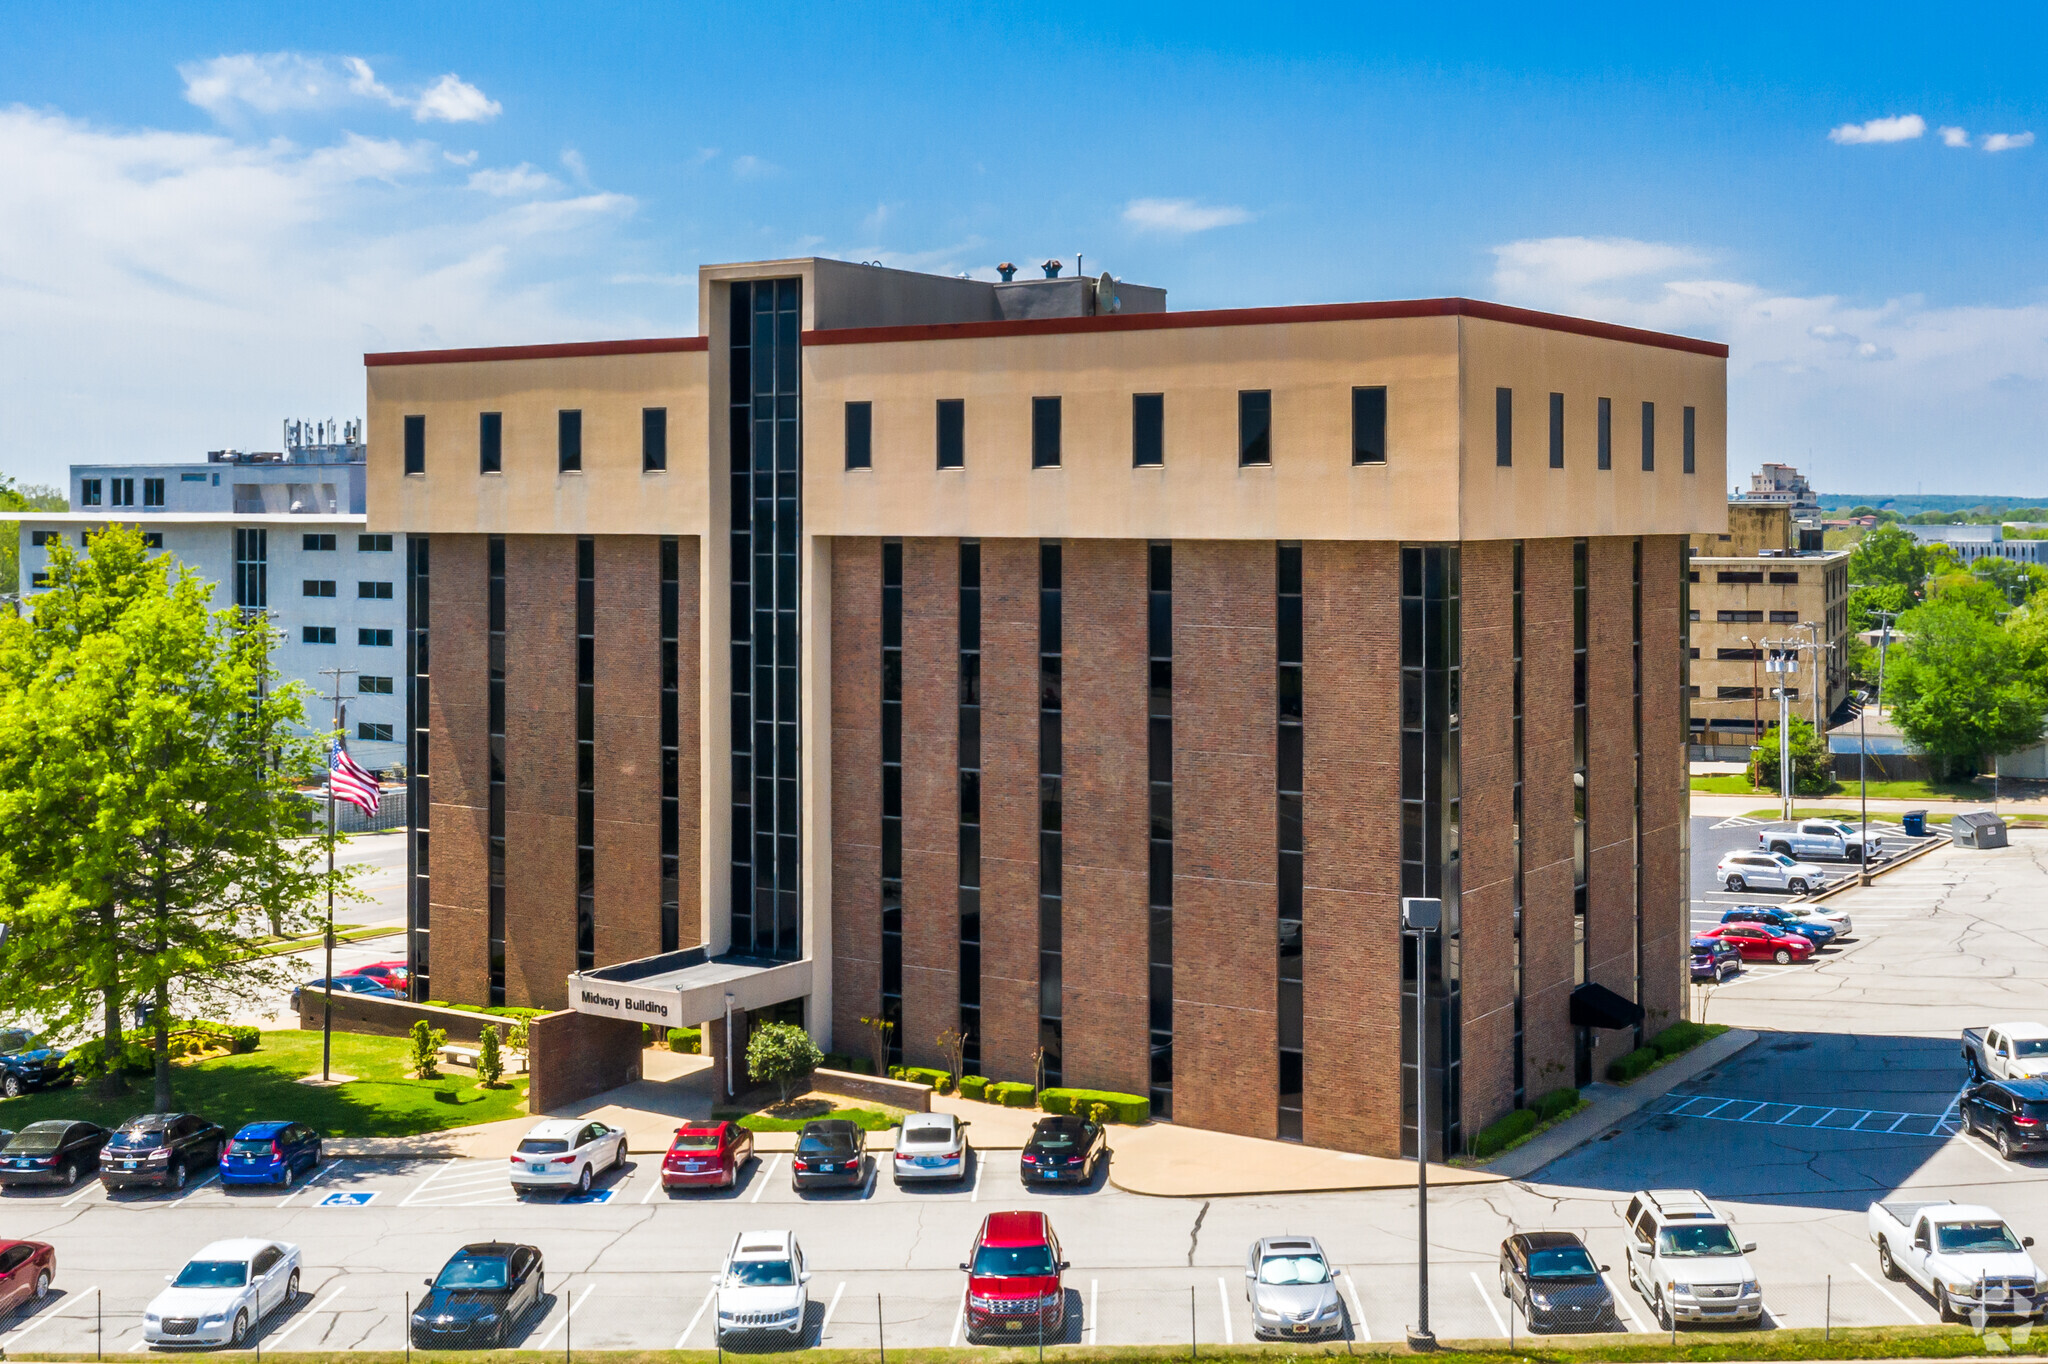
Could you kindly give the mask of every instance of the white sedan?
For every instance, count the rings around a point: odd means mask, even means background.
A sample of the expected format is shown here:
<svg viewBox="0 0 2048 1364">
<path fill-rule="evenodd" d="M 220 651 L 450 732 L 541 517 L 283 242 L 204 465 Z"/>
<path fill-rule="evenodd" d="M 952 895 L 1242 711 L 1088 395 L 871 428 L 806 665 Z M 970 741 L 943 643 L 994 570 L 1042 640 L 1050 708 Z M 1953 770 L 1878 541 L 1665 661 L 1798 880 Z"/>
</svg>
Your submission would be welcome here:
<svg viewBox="0 0 2048 1364">
<path fill-rule="evenodd" d="M 964 1180 L 969 1172 L 971 1158 L 964 1130 L 969 1124 L 948 1113 L 909 1113 L 903 1118 L 896 1141 L 893 1162 L 894 1179 L 899 1183 L 918 1180 Z"/>
<path fill-rule="evenodd" d="M 1737 892 L 1750 889 L 1782 889 L 1799 895 L 1822 888 L 1829 879 L 1827 871 L 1818 866 L 1796 861 L 1788 855 L 1759 851 L 1735 851 L 1724 855 L 1717 867 L 1717 878 L 1727 890 Z"/>
<path fill-rule="evenodd" d="M 510 1159 L 510 1180 L 515 1191 L 551 1189 L 588 1192 L 597 1174 L 623 1165 L 626 1157 L 626 1131 L 594 1120 L 545 1120 L 531 1129 Z"/>
<path fill-rule="evenodd" d="M 177 1274 L 165 1276 L 171 1286 L 157 1295 L 144 1312 L 144 1342 L 153 1345 L 215 1344 L 241 1346 L 269 1313 L 296 1300 L 300 1283 L 300 1251 L 296 1245 L 252 1239 L 218 1241 L 203 1248 Z"/>
</svg>

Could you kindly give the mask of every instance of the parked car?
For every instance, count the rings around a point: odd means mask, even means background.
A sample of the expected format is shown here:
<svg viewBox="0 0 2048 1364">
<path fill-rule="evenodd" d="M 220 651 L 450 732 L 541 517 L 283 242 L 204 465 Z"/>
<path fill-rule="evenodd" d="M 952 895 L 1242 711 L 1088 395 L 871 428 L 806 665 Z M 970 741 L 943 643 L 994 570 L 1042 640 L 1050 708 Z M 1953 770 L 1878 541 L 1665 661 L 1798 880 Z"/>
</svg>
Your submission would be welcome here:
<svg viewBox="0 0 2048 1364">
<path fill-rule="evenodd" d="M 1964 1131 L 1976 1133 L 1996 1147 L 2001 1157 L 2010 1160 L 2016 1155 L 2048 1148 L 2048 1080 L 2036 1079 L 1982 1081 L 1966 1091 L 1958 1105 Z"/>
<path fill-rule="evenodd" d="M 45 1299 L 50 1293 L 56 1270 L 55 1249 L 47 1243 L 23 1240 L 0 1240 L 0 1313 L 9 1312 L 27 1303 Z"/>
<path fill-rule="evenodd" d="M 2048 1025 L 2032 1022 L 2011 1022 L 1962 1030 L 1961 1056 L 1969 1067 L 1974 1080 L 2048 1077 Z"/>
<path fill-rule="evenodd" d="M 408 1327 L 413 1347 L 469 1346 L 484 1342 L 495 1348 L 508 1344 L 511 1332 L 545 1297 L 545 1273 L 542 1252 L 535 1246 L 489 1241 L 461 1246 L 437 1275 L 424 1281 L 429 1291 L 414 1308 Z"/>
<path fill-rule="evenodd" d="M 1807 921 L 1797 916 L 1781 913 L 1770 906 L 1740 906 L 1724 912 L 1722 923 L 1757 923 L 1772 927 L 1784 933 L 1804 937 L 1817 948 L 1832 943 L 1837 935 L 1832 927 L 1818 922 Z"/>
<path fill-rule="evenodd" d="M 1662 1190 L 1637 1192 L 1627 1204 L 1625 1250 L 1629 1281 L 1653 1308 L 1661 1327 L 1670 1331 L 1678 1322 L 1757 1321 L 1764 1304 L 1759 1282 L 1746 1257 L 1756 1246 L 1739 1242 L 1728 1218 L 1713 1207 L 1699 1191 Z"/>
<path fill-rule="evenodd" d="M 1880 1268 L 1888 1279 L 1910 1279 L 1932 1295 L 1941 1322 L 1961 1320 L 1979 1308 L 1989 1315 L 2034 1315 L 2041 1271 L 2026 1252 L 2034 1238 L 2017 1236 L 1998 1213 L 1988 1207 L 1943 1201 L 1872 1203 L 1868 1211 L 1869 1235 L 1877 1245 Z"/>
<path fill-rule="evenodd" d="M 1521 1313 L 1533 1331 L 1601 1331 L 1619 1329 L 1618 1308 L 1603 1276 L 1607 1267 L 1598 1264 L 1577 1234 L 1571 1232 L 1543 1231 L 1513 1234 L 1501 1244 L 1499 1270 L 1502 1293 Z"/>
<path fill-rule="evenodd" d="M 787 1231 L 744 1232 L 735 1237 L 720 1273 L 712 1277 L 717 1287 L 715 1337 L 720 1346 L 732 1333 L 757 1331 L 786 1333 L 800 1341 L 806 1329 L 809 1275 L 797 1237 Z"/>
<path fill-rule="evenodd" d="M 510 1160 L 511 1184 L 515 1191 L 562 1190 L 589 1191 L 597 1174 L 624 1165 L 626 1152 L 626 1132 L 601 1122 L 583 1119 L 555 1119 L 542 1121 L 529 1130 Z"/>
<path fill-rule="evenodd" d="M 1791 827 L 1759 830 L 1758 846 L 1768 851 L 1808 859 L 1817 857 L 1858 862 L 1863 860 L 1864 839 L 1861 829 L 1844 821 L 1827 819 L 1809 819 L 1795 822 Z M 1882 837 L 1874 833 L 1869 838 L 1870 857 L 1873 861 L 1882 856 Z"/>
<path fill-rule="evenodd" d="M 1853 924 L 1850 914 L 1829 908 L 1823 903 L 1812 903 L 1792 901 L 1769 906 L 1780 913 L 1792 916 L 1796 919 L 1825 925 L 1834 931 L 1838 939 L 1850 937 L 1853 931 Z"/>
<path fill-rule="evenodd" d="M 1066 1311 L 1063 1271 L 1070 1266 L 1061 1256 L 1060 1246 L 1046 1215 L 1036 1211 L 1012 1211 L 987 1214 L 975 1237 L 968 1260 L 959 1267 L 968 1274 L 966 1328 L 970 1340 L 990 1336 L 1036 1339 L 1061 1337 L 1065 1329 Z"/>
<path fill-rule="evenodd" d="M 170 1285 L 146 1306 L 143 1321 L 143 1341 L 151 1345 L 214 1344 L 240 1346 L 269 1313 L 296 1300 L 300 1284 L 300 1252 L 296 1245 L 255 1239 L 233 1239 L 208 1244 L 176 1274 L 165 1276 Z"/>
<path fill-rule="evenodd" d="M 351 974 L 365 976 L 384 984 L 403 995 L 408 992 L 410 980 L 410 969 L 407 962 L 399 960 L 372 963 L 357 969 Z"/>
<path fill-rule="evenodd" d="M 0 1030 L 0 1097 L 15 1098 L 31 1090 L 69 1085 L 75 1077 L 75 1071 L 64 1050 L 50 1047 L 42 1039 L 19 1029 Z"/>
<path fill-rule="evenodd" d="M 96 1170 L 109 1132 L 93 1123 L 56 1119 L 33 1122 L 16 1133 L 0 1151 L 0 1187 L 21 1184 L 54 1184 L 68 1187 L 76 1183 L 82 1173 Z"/>
<path fill-rule="evenodd" d="M 1766 852 L 1735 851 L 1724 855 L 1717 866 L 1717 877 L 1727 890 L 1737 892 L 1752 889 L 1783 889 L 1799 895 L 1820 888 L 1828 883 L 1828 873 L 1817 865 L 1796 861 L 1788 855 Z"/>
<path fill-rule="evenodd" d="M 1070 1115 L 1043 1117 L 1036 1122 L 1020 1156 L 1020 1175 L 1025 1184 L 1064 1183 L 1090 1184 L 1093 1180 L 1099 1165 L 1109 1154 L 1104 1127 Z"/>
<path fill-rule="evenodd" d="M 218 1163 L 227 1139 L 225 1131 L 216 1125 L 190 1113 L 145 1114 L 128 1120 L 108 1138 L 100 1164 L 100 1180 L 108 1190 L 143 1185 L 183 1189 L 190 1175 Z"/>
<path fill-rule="evenodd" d="M 382 981 L 367 975 L 351 974 L 332 978 L 331 985 L 334 992 L 362 995 L 379 998 L 401 999 L 405 997 L 401 992 L 393 989 Z M 302 991 L 322 991 L 329 987 L 330 981 L 324 978 L 309 981 L 294 989 L 290 998 L 290 1009 L 300 1011 Z"/>
<path fill-rule="evenodd" d="M 1246 1292 L 1255 1337 L 1282 1336 L 1291 1337 L 1342 1334 L 1345 1322 L 1343 1306 L 1334 1281 L 1340 1271 L 1330 1264 L 1318 1241 L 1310 1236 L 1263 1237 L 1250 1247 L 1246 1271 Z"/>
<path fill-rule="evenodd" d="M 972 1156 L 965 1130 L 970 1124 L 950 1113 L 912 1113 L 905 1115 L 897 1135 L 893 1161 L 894 1178 L 898 1184 L 920 1180 L 964 1180 L 969 1173 Z"/>
<path fill-rule="evenodd" d="M 676 1129 L 673 1141 L 663 1159 L 660 1177 L 663 1188 L 668 1190 L 711 1187 L 732 1188 L 736 1183 L 738 1173 L 754 1155 L 754 1134 L 735 1123 L 719 1121 L 687 1125 Z"/>
<path fill-rule="evenodd" d="M 302 1123 L 269 1120 L 249 1123 L 240 1128 L 222 1150 L 218 1162 L 222 1184 L 292 1184 L 299 1174 L 313 1172 L 321 1163 L 322 1139 L 319 1133 Z"/>
<path fill-rule="evenodd" d="M 1729 942 L 1735 945 L 1744 961 L 1772 961 L 1782 964 L 1807 961 L 1815 950 L 1811 941 L 1804 937 L 1783 932 L 1773 926 L 1754 923 L 1733 923 L 1718 926 L 1699 935 Z"/>
<path fill-rule="evenodd" d="M 792 1164 L 792 1187 L 798 1191 L 831 1186 L 858 1187 L 864 1184 L 868 1174 L 864 1131 L 854 1122 L 844 1119 L 828 1119 L 807 1122 L 800 1132 Z"/>
<path fill-rule="evenodd" d="M 1693 937 L 1691 941 L 1690 974 L 1693 981 L 1705 981 L 1717 983 L 1741 971 L 1740 952 L 1734 944 L 1718 938 Z"/>
</svg>

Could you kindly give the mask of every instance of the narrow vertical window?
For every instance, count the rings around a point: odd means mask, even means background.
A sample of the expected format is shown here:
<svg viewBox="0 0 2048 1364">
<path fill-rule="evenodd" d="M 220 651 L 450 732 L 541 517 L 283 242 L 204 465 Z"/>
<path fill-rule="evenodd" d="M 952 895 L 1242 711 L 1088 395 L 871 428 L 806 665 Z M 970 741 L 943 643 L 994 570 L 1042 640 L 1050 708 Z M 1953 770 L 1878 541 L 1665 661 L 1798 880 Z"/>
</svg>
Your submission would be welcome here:
<svg viewBox="0 0 2048 1364">
<path fill-rule="evenodd" d="M 1496 392 L 1496 466 L 1506 467 L 1512 465 L 1513 443 L 1513 392 L 1511 388 L 1497 387 Z"/>
<path fill-rule="evenodd" d="M 1682 435 L 1682 471 L 1686 474 L 1696 473 L 1696 408 L 1687 405 L 1683 408 Z"/>
<path fill-rule="evenodd" d="M 844 415 L 845 469 L 866 469 L 872 467 L 872 403 L 863 401 L 845 403 Z"/>
<path fill-rule="evenodd" d="M 660 723 L 662 790 L 660 921 L 662 952 L 673 952 L 680 947 L 680 767 L 681 763 L 680 726 L 682 700 L 680 689 L 681 636 L 680 629 L 680 540 L 665 536 L 660 543 L 660 624 L 659 669 L 662 682 Z"/>
<path fill-rule="evenodd" d="M 1134 394 L 1132 401 L 1132 446 L 1134 467 L 1158 467 L 1164 464 L 1163 431 L 1163 394 Z"/>
<path fill-rule="evenodd" d="M 1282 543 L 1277 548 L 1277 826 L 1278 980 L 1277 1017 L 1278 1049 L 1278 1136 L 1284 1140 L 1303 1140 L 1303 856 L 1303 789 L 1304 783 L 1302 546 Z"/>
<path fill-rule="evenodd" d="M 1612 469 L 1612 406 L 1610 398 L 1602 397 L 1598 399 L 1597 438 L 1597 468 L 1603 471 Z"/>
<path fill-rule="evenodd" d="M 667 409 L 663 407 L 649 407 L 642 410 L 642 467 L 644 472 L 665 470 L 667 466 Z"/>
<path fill-rule="evenodd" d="M 559 410 L 558 415 L 558 469 L 563 472 L 580 471 L 582 467 L 582 412 L 578 410 Z"/>
<path fill-rule="evenodd" d="M 1353 387 L 1351 392 L 1352 442 L 1352 464 L 1384 464 L 1387 460 L 1387 389 L 1383 386 Z"/>
<path fill-rule="evenodd" d="M 1460 559 L 1457 545 L 1404 545 L 1401 550 L 1401 896 L 1439 897 L 1443 902 L 1443 932 L 1433 935 L 1419 961 L 1414 938 L 1403 935 L 1403 1147 L 1408 1154 L 1415 1154 L 1417 1103 L 1428 1103 L 1432 1158 L 1456 1154 L 1462 1139 L 1460 1091 L 1462 1069 L 1460 887 L 1460 739 L 1458 701 L 1461 680 Z M 1415 1009 L 1418 989 L 1424 993 L 1428 1064 L 1419 1075 L 1416 1069 Z"/>
<path fill-rule="evenodd" d="M 1062 1034 L 1063 1012 L 1062 950 L 1063 849 L 1062 836 L 1063 763 L 1062 750 L 1062 547 L 1058 541 L 1041 543 L 1039 659 L 1040 726 L 1039 767 L 1039 1035 L 1042 1086 L 1056 1086 L 1062 1083 Z"/>
<path fill-rule="evenodd" d="M 576 593 L 577 665 L 576 710 L 577 738 L 577 847 L 576 952 L 579 971 L 595 967 L 594 905 L 595 759 L 594 704 L 595 542 L 593 537 L 579 537 L 576 543 L 577 570 Z"/>
<path fill-rule="evenodd" d="M 1527 1099 L 1525 1035 L 1524 875 L 1525 869 L 1524 822 L 1525 759 L 1524 736 L 1524 543 L 1518 540 L 1513 544 L 1511 636 L 1512 662 L 1512 722 L 1513 744 L 1512 830 L 1514 865 L 1512 884 L 1513 1098 L 1515 1107 L 1523 1107 Z"/>
<path fill-rule="evenodd" d="M 937 468 L 964 468 L 964 399 L 939 399 L 936 405 L 936 454 Z"/>
<path fill-rule="evenodd" d="M 1549 468 L 1560 469 L 1565 468 L 1565 413 L 1564 394 L 1556 392 L 1549 394 Z"/>
<path fill-rule="evenodd" d="M 488 1003 L 494 1006 L 506 1004 L 506 873 L 505 869 L 506 823 L 506 546 L 503 537 L 490 537 L 487 542 L 487 648 L 488 652 L 487 719 L 489 785 L 487 819 L 487 897 Z"/>
<path fill-rule="evenodd" d="M 1646 401 L 1641 404 L 1641 467 L 1644 472 L 1655 471 L 1655 407 L 1653 402 Z"/>
<path fill-rule="evenodd" d="M 881 1016 L 895 1025 L 888 1036 L 891 1064 L 902 1063 L 902 899 L 902 697 L 903 553 L 901 541 L 889 540 L 882 543 L 880 719 L 881 735 Z"/>
<path fill-rule="evenodd" d="M 1150 1098 L 1152 1114 L 1163 1119 L 1171 1117 L 1173 1077 L 1173 845 L 1174 833 L 1172 704 L 1173 690 L 1172 609 L 1172 555 L 1170 542 L 1153 542 L 1148 548 L 1148 609 L 1147 624 L 1149 671 L 1148 723 L 1149 835 L 1148 1024 L 1150 1055 Z"/>
<path fill-rule="evenodd" d="M 1272 417 L 1271 394 L 1269 390 L 1239 391 L 1238 398 L 1240 466 L 1270 465 L 1272 461 Z"/>
<path fill-rule="evenodd" d="M 406 537 L 408 590 L 407 595 L 406 711 L 407 721 L 408 900 L 409 916 L 408 964 L 410 997 L 416 1001 L 430 998 L 430 912 L 431 896 L 429 842 L 430 830 L 429 761 L 429 538 L 422 536 Z"/>
<path fill-rule="evenodd" d="M 959 1031 L 964 1038 L 963 1063 L 969 1072 L 978 1073 L 981 1063 L 980 989 L 981 977 L 980 662 L 981 597 L 979 540 L 964 540 L 959 544 L 957 770 L 958 820 Z"/>
<path fill-rule="evenodd" d="M 406 415 L 403 420 L 403 473 L 408 474 L 425 474 L 425 425 L 426 419 L 424 415 Z"/>
<path fill-rule="evenodd" d="M 234 532 L 235 552 L 235 605 L 246 610 L 267 608 L 267 530 L 261 528 L 239 529 Z"/>
<path fill-rule="evenodd" d="M 1032 468 L 1059 467 L 1062 457 L 1062 403 L 1059 397 L 1032 397 Z"/>
<path fill-rule="evenodd" d="M 1588 747 L 1588 541 L 1576 538 L 1573 543 L 1573 646 L 1572 665 L 1573 691 L 1573 987 L 1585 984 L 1588 977 L 1588 875 L 1589 857 L 1587 811 Z M 1590 1027 L 1580 1025 L 1575 1031 L 1575 1085 L 1592 1082 L 1592 1040 Z"/>
<path fill-rule="evenodd" d="M 502 413 L 482 411 L 479 415 L 479 472 L 485 474 L 502 472 Z"/>
<path fill-rule="evenodd" d="M 1642 598 L 1643 542 L 1639 536 L 1632 543 L 1632 649 L 1633 683 L 1632 696 L 1633 752 L 1632 866 L 1634 918 L 1634 1001 L 1643 1000 L 1644 968 L 1645 887 L 1643 833 L 1644 805 L 1643 722 L 1643 661 Z M 1641 1047 L 1645 1041 L 1644 1019 L 1638 1016 L 1635 1026 L 1635 1047 Z"/>
</svg>

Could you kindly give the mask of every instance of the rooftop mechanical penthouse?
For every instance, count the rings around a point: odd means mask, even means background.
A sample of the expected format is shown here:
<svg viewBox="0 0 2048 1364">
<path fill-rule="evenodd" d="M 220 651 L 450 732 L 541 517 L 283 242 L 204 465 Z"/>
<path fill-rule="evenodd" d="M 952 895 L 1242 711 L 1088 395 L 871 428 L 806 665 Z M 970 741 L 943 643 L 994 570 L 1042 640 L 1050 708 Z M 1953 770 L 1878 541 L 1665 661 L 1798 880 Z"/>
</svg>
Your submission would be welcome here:
<svg viewBox="0 0 2048 1364">
<path fill-rule="evenodd" d="M 1175 1122 L 1366 1152 L 1412 1151 L 1416 1094 L 1427 1096 L 1431 1147 L 1451 1151 L 1516 1103 L 1591 1077 L 1685 1007 L 1687 537 L 1726 529 L 1724 346 L 1455 298 L 1174 314 L 1159 289 L 1072 277 L 995 284 L 803 258 L 701 269 L 698 337 L 368 356 L 370 528 L 406 541 L 413 831 L 411 948 L 421 998 L 563 1006 L 621 1019 L 693 1022 L 799 1019 L 829 1048 L 864 1053 L 863 1016 L 888 1016 L 902 1061 L 938 1065 L 941 1032 L 964 1032 L 970 1074 L 1145 1094 Z M 1400 896 L 1441 896 L 1446 928 L 1418 966 L 1398 930 Z M 1418 979 L 1427 996 L 1430 1063 L 1418 1086 L 1411 1023 Z"/>
</svg>

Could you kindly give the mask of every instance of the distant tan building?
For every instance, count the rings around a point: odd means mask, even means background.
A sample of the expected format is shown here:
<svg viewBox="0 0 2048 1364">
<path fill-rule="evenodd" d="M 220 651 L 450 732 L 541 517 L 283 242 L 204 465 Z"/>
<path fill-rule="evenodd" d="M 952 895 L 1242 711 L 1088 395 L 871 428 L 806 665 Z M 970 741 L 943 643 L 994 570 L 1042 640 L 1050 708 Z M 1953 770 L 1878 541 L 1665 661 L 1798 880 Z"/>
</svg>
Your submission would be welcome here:
<svg viewBox="0 0 2048 1364">
<path fill-rule="evenodd" d="M 1749 747 L 1778 719 L 1775 676 L 1764 669 L 1765 659 L 1792 641 L 1822 644 L 1825 691 L 1815 681 L 1811 648 L 1800 650 L 1800 671 L 1789 679 L 1795 714 L 1826 732 L 1830 715 L 1846 696 L 1848 550 L 1820 550 L 1820 533 L 1795 524 L 1792 506 L 1730 500 L 1727 532 L 1691 536 L 1690 591 L 1691 641 L 1690 716 L 1694 758 L 1746 758 Z"/>
</svg>

